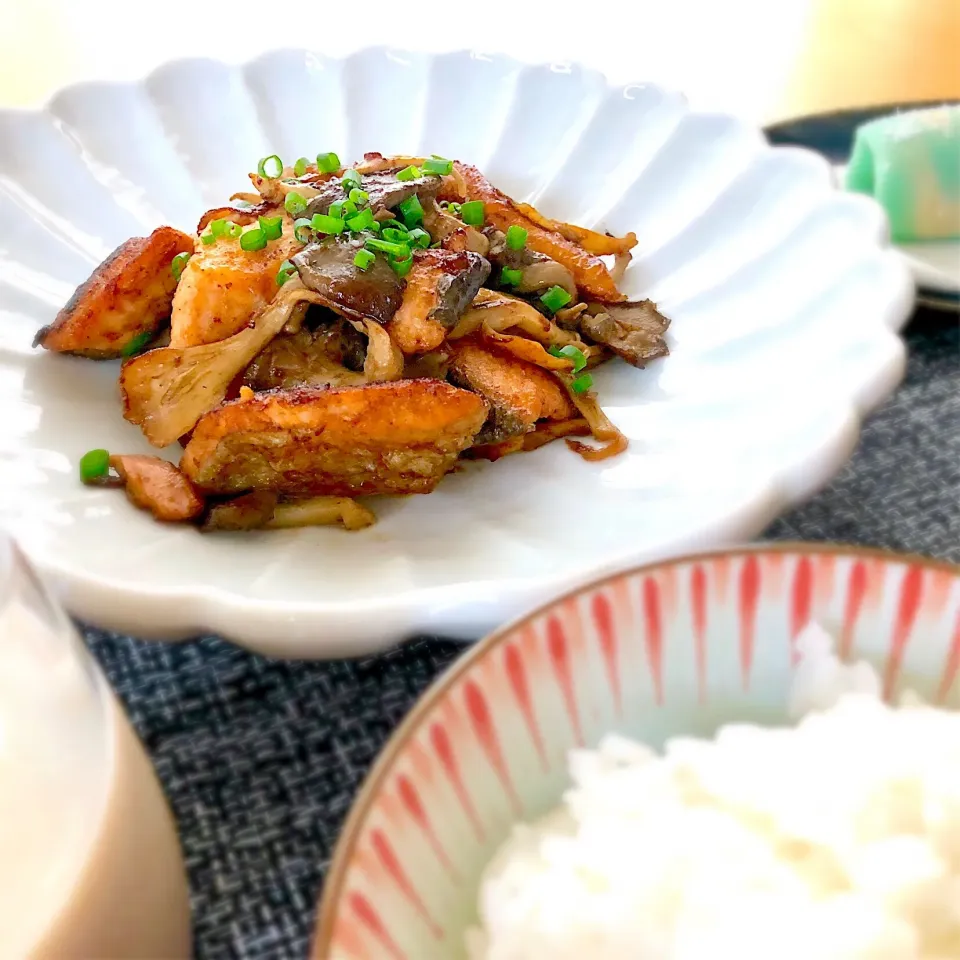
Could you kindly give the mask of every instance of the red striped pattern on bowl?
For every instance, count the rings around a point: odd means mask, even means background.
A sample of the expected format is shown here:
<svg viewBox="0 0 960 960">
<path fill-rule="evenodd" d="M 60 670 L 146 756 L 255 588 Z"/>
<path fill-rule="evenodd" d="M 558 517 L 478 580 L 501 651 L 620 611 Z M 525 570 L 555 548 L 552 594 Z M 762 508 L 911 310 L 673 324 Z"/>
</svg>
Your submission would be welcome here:
<svg viewBox="0 0 960 960">
<path fill-rule="evenodd" d="M 566 753 L 578 745 L 595 746 L 604 733 L 616 730 L 656 745 L 677 734 L 707 734 L 726 721 L 782 722 L 799 633 L 813 619 L 833 633 L 843 656 L 870 659 L 881 671 L 887 697 L 909 687 L 936 702 L 960 705 L 960 569 L 928 560 L 826 545 L 770 545 L 661 563 L 603 581 L 560 600 L 483 641 L 435 683 L 391 741 L 368 780 L 342 836 L 324 895 L 313 957 L 325 960 L 428 960 L 461 956 L 463 932 L 472 921 L 480 871 L 518 819 L 533 819 L 558 803 L 566 782 Z"/>
</svg>

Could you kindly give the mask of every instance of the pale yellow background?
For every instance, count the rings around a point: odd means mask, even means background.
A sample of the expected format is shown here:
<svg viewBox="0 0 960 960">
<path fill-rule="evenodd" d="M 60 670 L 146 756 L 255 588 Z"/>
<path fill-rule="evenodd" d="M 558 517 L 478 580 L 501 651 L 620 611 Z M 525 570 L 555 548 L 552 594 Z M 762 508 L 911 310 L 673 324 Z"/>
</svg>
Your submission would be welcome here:
<svg viewBox="0 0 960 960">
<path fill-rule="evenodd" d="M 171 57 L 208 55 L 238 61 L 277 46 L 303 46 L 341 54 L 375 42 L 431 50 L 471 47 L 539 60 L 576 59 L 602 70 L 618 82 L 649 78 L 684 89 L 697 107 L 732 111 L 759 122 L 824 109 L 869 103 L 960 96 L 960 0 L 590 0 L 567 14 L 558 11 L 565 3 L 542 0 L 486 0 L 484 4 L 447 2 L 414 7 L 409 18 L 398 12 L 409 8 L 397 0 L 303 0 L 293 5 L 260 0 L 178 0 L 165 4 L 120 0 L 0 0 L 0 103 L 34 106 L 64 84 L 79 80 L 135 78 Z"/>
</svg>

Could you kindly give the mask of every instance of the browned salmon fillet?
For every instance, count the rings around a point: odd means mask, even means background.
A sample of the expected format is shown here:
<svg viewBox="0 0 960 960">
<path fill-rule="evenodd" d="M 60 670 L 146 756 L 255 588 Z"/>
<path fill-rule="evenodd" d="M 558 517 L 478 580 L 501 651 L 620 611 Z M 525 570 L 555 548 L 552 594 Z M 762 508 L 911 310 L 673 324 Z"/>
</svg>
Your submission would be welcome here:
<svg viewBox="0 0 960 960">
<path fill-rule="evenodd" d="M 489 401 L 491 409 L 490 419 L 477 439 L 477 443 L 494 443 L 529 432 L 539 420 L 566 420 L 579 416 L 560 382 L 546 370 L 499 349 L 483 344 L 472 338 L 451 342 L 450 375 L 452 381 L 479 393 Z"/>
<path fill-rule="evenodd" d="M 282 263 L 303 247 L 294 237 L 291 223 L 287 220 L 283 224 L 284 234 L 260 251 L 244 251 L 236 239 L 222 237 L 209 246 L 198 242 L 196 251 L 185 267 L 174 297 L 171 321 L 171 346 L 178 348 L 221 341 L 244 329 L 278 292 L 276 276 Z"/>
<path fill-rule="evenodd" d="M 429 493 L 476 435 L 487 416 L 487 405 L 478 395 L 437 380 L 403 380 L 338 388 L 308 388 L 264 393 L 222 405 L 200 419 L 181 459 L 181 470 L 202 490 L 223 495 L 252 489 L 271 490 L 290 496 Z"/>
<path fill-rule="evenodd" d="M 74 354 L 95 359 L 109 359 L 118 357 L 139 338 L 156 332 L 170 314 L 176 283 L 170 264 L 178 253 L 193 251 L 194 242 L 192 237 L 169 226 L 161 226 L 147 237 L 132 238 L 115 249 L 77 289 L 52 323 L 39 331 L 33 343 L 51 351 Z"/>
<path fill-rule="evenodd" d="M 139 508 L 149 511 L 158 520 L 173 522 L 190 520 L 198 516 L 204 510 L 204 502 L 187 478 L 170 462 L 158 457 L 143 455 L 115 455 L 110 458 L 110 464 L 123 481 L 128 498 Z"/>
</svg>

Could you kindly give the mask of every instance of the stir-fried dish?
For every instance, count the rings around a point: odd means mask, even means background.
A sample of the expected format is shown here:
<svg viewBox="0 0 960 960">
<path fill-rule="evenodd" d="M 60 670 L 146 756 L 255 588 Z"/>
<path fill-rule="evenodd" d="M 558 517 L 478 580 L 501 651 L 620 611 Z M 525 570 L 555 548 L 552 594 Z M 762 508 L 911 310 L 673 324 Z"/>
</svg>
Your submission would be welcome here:
<svg viewBox="0 0 960 960">
<path fill-rule="evenodd" d="M 83 483 L 123 486 L 132 501 L 163 521 L 192 521 L 205 530 L 238 530 L 338 523 L 351 530 L 370 525 L 375 518 L 356 496 L 429 493 L 461 458 L 498 459 L 563 437 L 574 452 L 593 461 L 623 452 L 628 441 L 604 415 L 592 390 L 592 368 L 615 355 L 638 367 L 667 352 L 663 337 L 668 322 L 650 301 L 628 302 L 618 287 L 637 240 L 631 233 L 621 239 L 550 219 L 500 192 L 474 166 L 437 157 L 387 157 L 371 152 L 351 168 L 330 152 L 286 167 L 277 155 L 264 158 L 251 178 L 256 192 L 235 194 L 227 205 L 206 212 L 193 235 L 163 225 L 146 238 L 129 239 L 100 265 L 35 341 L 48 350 L 96 359 L 123 358 L 119 381 L 124 416 L 156 447 L 182 444 L 179 467 L 164 458 L 91 450 L 79 462 Z"/>
</svg>

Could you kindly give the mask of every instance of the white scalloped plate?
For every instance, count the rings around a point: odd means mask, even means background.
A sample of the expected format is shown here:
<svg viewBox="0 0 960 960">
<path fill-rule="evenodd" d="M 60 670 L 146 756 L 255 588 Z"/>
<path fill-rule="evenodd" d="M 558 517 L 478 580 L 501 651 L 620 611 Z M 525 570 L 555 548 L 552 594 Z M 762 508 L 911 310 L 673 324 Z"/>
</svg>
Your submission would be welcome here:
<svg viewBox="0 0 960 960">
<path fill-rule="evenodd" d="M 17 535 L 32 558 L 57 577 L 69 608 L 83 618 L 143 636 L 180 637 L 211 629 L 267 654 L 318 657 L 368 652 L 421 631 L 470 639 L 576 583 L 652 558 L 751 537 L 781 511 L 809 496 L 837 472 L 856 444 L 861 417 L 892 391 L 904 372 L 904 348 L 897 334 L 912 304 L 912 284 L 901 259 L 887 248 L 884 218 L 873 202 L 833 191 L 827 162 L 798 148 L 769 149 L 758 131 L 730 117 L 692 113 L 679 95 L 645 83 L 612 89 L 599 74 L 571 65 L 532 66 L 465 52 L 433 56 L 375 49 L 341 60 L 285 50 L 238 67 L 211 61 L 175 61 L 136 84 L 82 85 L 60 92 L 43 112 L 0 112 L 0 522 Z M 137 429 L 122 420 L 115 393 L 116 366 L 34 352 L 29 341 L 110 248 L 163 222 L 191 229 L 200 213 L 240 189 L 257 158 L 275 152 L 290 158 L 322 150 L 356 158 L 365 151 L 433 153 L 474 161 L 503 189 L 554 216 L 640 237 L 627 292 L 654 298 L 671 318 L 670 357 L 640 372 L 617 361 L 595 377 L 603 406 L 631 439 L 630 452 L 607 463 L 587 464 L 560 443 L 500 462 L 468 464 L 430 496 L 378 502 L 379 524 L 357 535 L 326 529 L 218 537 L 156 524 L 115 492 L 83 489 L 76 478 L 76 459 L 94 445 L 130 453 L 149 450 Z"/>
</svg>

